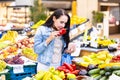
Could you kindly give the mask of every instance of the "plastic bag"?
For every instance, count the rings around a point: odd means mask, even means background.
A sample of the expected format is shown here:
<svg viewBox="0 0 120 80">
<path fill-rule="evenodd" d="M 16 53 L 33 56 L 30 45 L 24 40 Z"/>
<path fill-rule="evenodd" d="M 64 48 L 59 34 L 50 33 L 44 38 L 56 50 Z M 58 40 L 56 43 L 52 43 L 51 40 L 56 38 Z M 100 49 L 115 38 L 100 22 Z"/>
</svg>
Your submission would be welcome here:
<svg viewBox="0 0 120 80">
<path fill-rule="evenodd" d="M 61 64 L 61 65 L 65 62 L 69 64 L 72 64 L 73 55 L 72 57 L 71 54 L 64 53 L 63 55 L 62 53 Z"/>
</svg>

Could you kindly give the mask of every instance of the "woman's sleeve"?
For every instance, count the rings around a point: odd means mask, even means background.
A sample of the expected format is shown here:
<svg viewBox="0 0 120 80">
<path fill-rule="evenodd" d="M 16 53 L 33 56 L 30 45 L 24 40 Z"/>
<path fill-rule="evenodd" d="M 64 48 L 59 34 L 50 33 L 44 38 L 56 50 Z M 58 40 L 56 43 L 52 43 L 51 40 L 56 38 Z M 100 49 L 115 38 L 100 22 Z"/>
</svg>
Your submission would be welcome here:
<svg viewBox="0 0 120 80">
<path fill-rule="evenodd" d="M 39 54 L 43 53 L 47 46 L 46 42 L 44 41 L 43 40 L 42 30 L 39 28 L 39 30 L 38 28 L 34 37 L 34 49 L 35 53 Z"/>
</svg>

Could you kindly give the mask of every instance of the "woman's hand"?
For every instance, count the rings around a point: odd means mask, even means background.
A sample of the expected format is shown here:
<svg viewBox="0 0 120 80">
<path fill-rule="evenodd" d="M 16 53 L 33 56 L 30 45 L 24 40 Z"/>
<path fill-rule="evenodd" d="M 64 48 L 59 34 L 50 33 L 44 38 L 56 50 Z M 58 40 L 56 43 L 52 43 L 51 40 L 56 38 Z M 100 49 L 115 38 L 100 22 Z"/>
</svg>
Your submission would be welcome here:
<svg viewBox="0 0 120 80">
<path fill-rule="evenodd" d="M 51 32 L 50 36 L 47 38 L 46 43 L 49 44 L 54 38 L 58 36 L 59 32 L 60 31 L 55 31 Z"/>
<path fill-rule="evenodd" d="M 74 52 L 76 49 L 75 44 L 73 43 L 69 43 L 68 47 L 69 48 L 65 50 L 66 53 L 70 53 L 70 54 Z"/>
<path fill-rule="evenodd" d="M 59 32 L 60 31 L 54 31 L 53 33 L 52 31 L 49 37 L 50 39 L 51 37 L 51 40 L 58 36 Z"/>
</svg>

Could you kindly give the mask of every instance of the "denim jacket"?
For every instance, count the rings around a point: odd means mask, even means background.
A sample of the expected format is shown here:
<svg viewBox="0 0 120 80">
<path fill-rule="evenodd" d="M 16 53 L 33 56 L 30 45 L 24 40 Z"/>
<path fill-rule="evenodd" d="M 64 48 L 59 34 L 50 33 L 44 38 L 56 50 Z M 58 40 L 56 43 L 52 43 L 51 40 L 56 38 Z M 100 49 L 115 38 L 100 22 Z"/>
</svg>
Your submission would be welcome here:
<svg viewBox="0 0 120 80">
<path fill-rule="evenodd" d="M 46 41 L 46 40 L 50 35 L 52 31 L 52 28 L 49 28 L 44 26 L 40 26 L 37 30 L 35 35 L 34 38 L 34 50 L 36 54 L 37 52 L 38 56 L 38 60 L 37 58 L 38 62 L 39 62 L 49 66 L 51 64 L 52 58 L 54 47 L 54 40 L 53 40 L 47 45 L 45 41 Z M 63 48 L 66 46 L 64 40 L 62 39 L 64 47 L 63 45 Z"/>
</svg>

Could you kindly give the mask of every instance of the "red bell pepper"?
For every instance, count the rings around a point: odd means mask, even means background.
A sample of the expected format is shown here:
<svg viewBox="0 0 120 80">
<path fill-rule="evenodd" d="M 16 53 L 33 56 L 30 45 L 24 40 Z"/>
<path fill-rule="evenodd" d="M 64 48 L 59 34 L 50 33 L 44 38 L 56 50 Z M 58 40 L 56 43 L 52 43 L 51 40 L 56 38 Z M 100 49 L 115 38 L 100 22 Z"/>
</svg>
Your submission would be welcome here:
<svg viewBox="0 0 120 80">
<path fill-rule="evenodd" d="M 63 66 L 67 66 L 65 67 L 70 70 L 72 73 L 73 69 L 72 66 L 69 64 L 64 62 L 63 65 Z"/>
<path fill-rule="evenodd" d="M 76 65 L 75 64 L 71 64 L 71 65 L 74 71 L 75 69 L 76 71 Z"/>
<path fill-rule="evenodd" d="M 59 36 L 64 35 L 66 33 L 66 29 L 64 28 L 62 28 L 59 32 Z"/>
<path fill-rule="evenodd" d="M 61 66 L 57 67 L 57 70 L 62 71 L 64 70 L 62 69 L 66 69 L 66 66 Z"/>
<path fill-rule="evenodd" d="M 72 72 L 68 69 L 64 69 L 62 70 L 66 73 L 70 73 Z"/>
<path fill-rule="evenodd" d="M 78 75 L 80 70 L 75 70 L 70 73 L 77 75 Z"/>
</svg>

